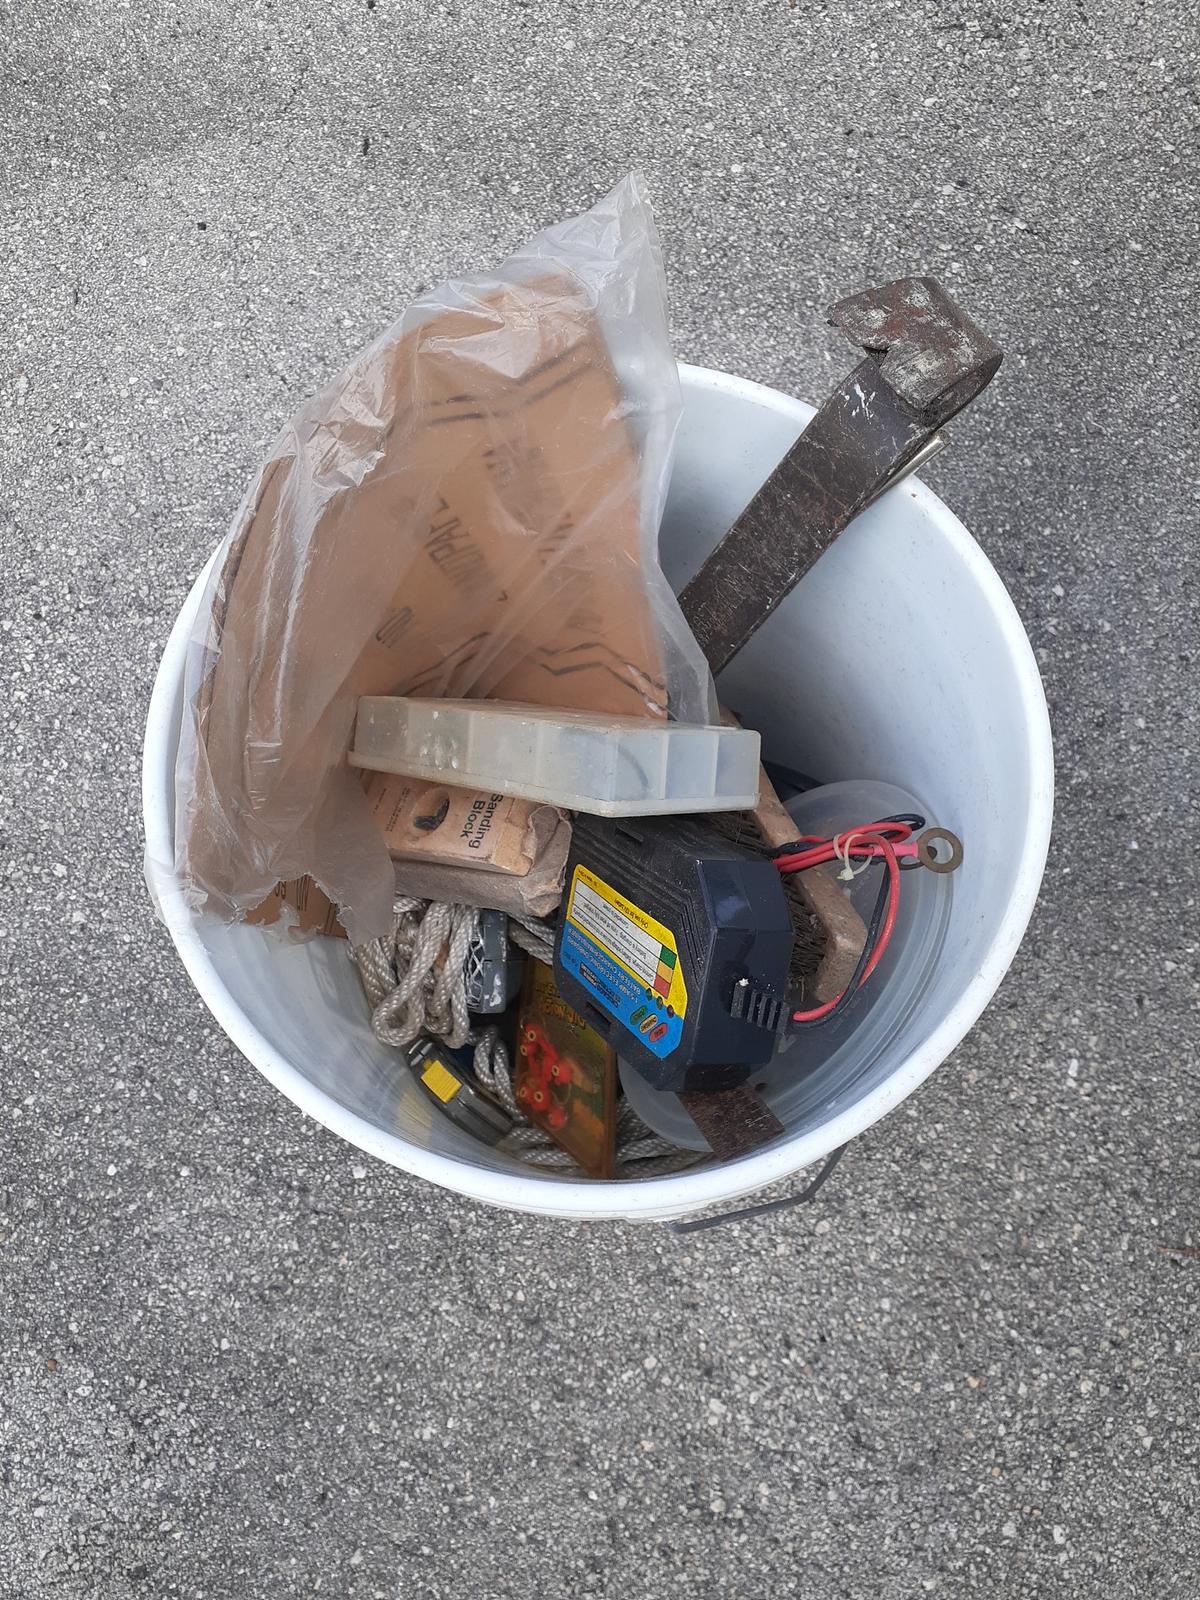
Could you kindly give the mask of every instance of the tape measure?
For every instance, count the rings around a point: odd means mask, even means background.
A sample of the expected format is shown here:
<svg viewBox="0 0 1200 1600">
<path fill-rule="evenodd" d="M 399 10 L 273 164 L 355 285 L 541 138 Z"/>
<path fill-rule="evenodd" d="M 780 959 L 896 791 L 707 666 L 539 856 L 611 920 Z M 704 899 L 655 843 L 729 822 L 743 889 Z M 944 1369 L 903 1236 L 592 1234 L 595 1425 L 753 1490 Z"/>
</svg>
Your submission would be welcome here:
<svg viewBox="0 0 1200 1600">
<path fill-rule="evenodd" d="M 482 1089 L 473 1074 L 471 1052 L 450 1048 L 440 1041 L 424 1038 L 408 1047 L 407 1056 L 409 1066 L 425 1092 L 456 1125 L 484 1143 L 495 1145 L 513 1128 L 513 1119 L 502 1106 Z"/>
</svg>

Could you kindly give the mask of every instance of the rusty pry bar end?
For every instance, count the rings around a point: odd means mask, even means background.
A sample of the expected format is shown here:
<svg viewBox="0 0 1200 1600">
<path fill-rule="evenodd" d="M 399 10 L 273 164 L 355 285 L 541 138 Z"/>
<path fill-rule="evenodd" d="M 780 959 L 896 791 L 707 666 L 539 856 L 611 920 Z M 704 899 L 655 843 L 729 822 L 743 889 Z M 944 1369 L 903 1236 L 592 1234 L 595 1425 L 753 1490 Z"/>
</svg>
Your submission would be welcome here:
<svg viewBox="0 0 1200 1600">
<path fill-rule="evenodd" d="M 715 675 L 724 669 L 850 522 L 939 446 L 938 430 L 984 388 L 1000 365 L 1002 350 L 973 323 L 933 278 L 909 277 L 863 291 L 833 305 L 828 316 L 865 354 L 825 403 L 680 595 L 681 608 Z"/>
<path fill-rule="evenodd" d="M 844 298 L 829 309 L 828 320 L 869 355 L 878 357 L 882 377 L 898 397 L 914 409 L 927 426 L 937 429 L 961 410 L 988 384 L 1002 362 L 1002 349 L 970 319 L 934 277 L 908 277 Z"/>
</svg>

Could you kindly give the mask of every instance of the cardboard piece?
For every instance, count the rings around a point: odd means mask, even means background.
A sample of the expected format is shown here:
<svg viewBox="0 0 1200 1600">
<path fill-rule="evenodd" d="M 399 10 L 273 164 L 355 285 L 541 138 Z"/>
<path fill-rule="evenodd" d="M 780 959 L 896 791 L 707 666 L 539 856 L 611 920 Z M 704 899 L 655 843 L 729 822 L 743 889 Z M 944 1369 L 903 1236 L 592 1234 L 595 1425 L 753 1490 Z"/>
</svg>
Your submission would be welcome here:
<svg viewBox="0 0 1200 1600">
<path fill-rule="evenodd" d="M 181 822 L 182 870 L 197 897 L 225 916 L 244 915 L 276 883 L 312 871 L 336 899 L 355 942 L 384 933 L 390 921 L 392 888 L 385 840 L 344 757 L 360 695 L 482 696 L 661 719 L 668 709 L 662 650 L 643 567 L 639 459 L 623 408 L 624 400 L 583 282 L 549 274 L 533 282 L 501 284 L 461 309 L 427 309 L 361 358 L 282 435 L 246 506 L 215 586 L 208 651 L 195 704 L 199 728 L 193 784 Z"/>
<path fill-rule="evenodd" d="M 248 923 L 266 926 L 281 926 L 298 937 L 315 934 L 346 939 L 346 931 L 339 920 L 337 908 L 308 876 L 279 883 L 262 903 L 248 912 L 245 919 Z"/>
</svg>

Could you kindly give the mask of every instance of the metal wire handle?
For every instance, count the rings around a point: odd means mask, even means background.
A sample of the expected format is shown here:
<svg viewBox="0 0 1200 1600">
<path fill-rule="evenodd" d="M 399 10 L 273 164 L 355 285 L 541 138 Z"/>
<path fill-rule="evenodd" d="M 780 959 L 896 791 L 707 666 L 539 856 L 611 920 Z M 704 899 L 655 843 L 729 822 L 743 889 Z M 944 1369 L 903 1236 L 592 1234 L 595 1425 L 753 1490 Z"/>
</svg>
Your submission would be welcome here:
<svg viewBox="0 0 1200 1600">
<path fill-rule="evenodd" d="M 672 1231 L 678 1234 L 686 1234 L 710 1229 L 724 1224 L 790 1208 L 812 1200 L 835 1170 L 847 1146 L 843 1145 L 832 1152 L 812 1182 L 799 1194 L 753 1205 L 699 1220 L 670 1224 Z"/>
</svg>

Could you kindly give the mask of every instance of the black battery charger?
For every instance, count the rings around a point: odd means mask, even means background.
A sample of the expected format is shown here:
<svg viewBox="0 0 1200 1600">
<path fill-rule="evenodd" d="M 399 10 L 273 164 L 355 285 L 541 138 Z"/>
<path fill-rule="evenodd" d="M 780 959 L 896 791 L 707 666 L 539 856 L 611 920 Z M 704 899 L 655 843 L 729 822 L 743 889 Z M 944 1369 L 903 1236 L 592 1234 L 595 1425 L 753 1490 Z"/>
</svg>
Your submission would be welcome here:
<svg viewBox="0 0 1200 1600">
<path fill-rule="evenodd" d="M 793 943 L 791 915 L 778 870 L 771 861 L 724 838 L 710 822 L 688 817 L 652 817 L 612 820 L 578 814 L 575 820 L 562 917 L 555 948 L 555 975 L 561 993 L 655 1088 L 682 1093 L 711 1093 L 737 1087 L 774 1054 L 778 1032 L 786 1014 L 786 984 Z"/>
</svg>

